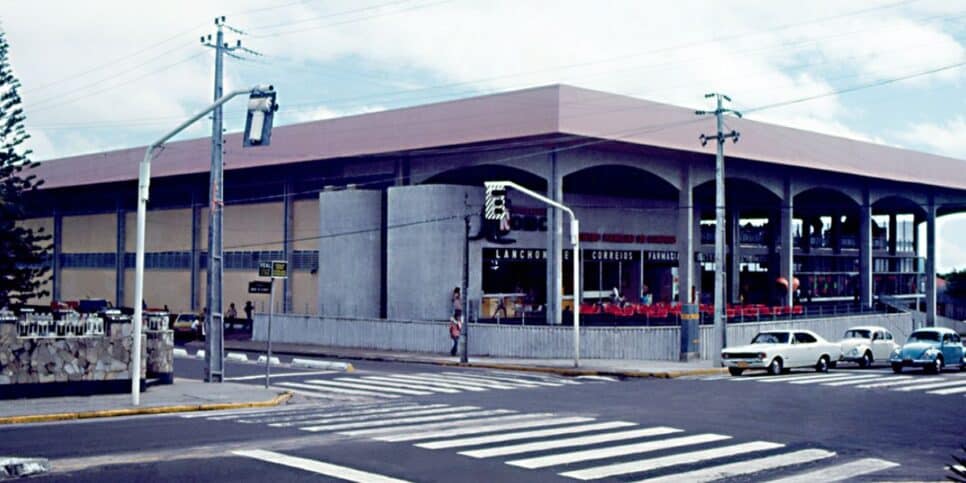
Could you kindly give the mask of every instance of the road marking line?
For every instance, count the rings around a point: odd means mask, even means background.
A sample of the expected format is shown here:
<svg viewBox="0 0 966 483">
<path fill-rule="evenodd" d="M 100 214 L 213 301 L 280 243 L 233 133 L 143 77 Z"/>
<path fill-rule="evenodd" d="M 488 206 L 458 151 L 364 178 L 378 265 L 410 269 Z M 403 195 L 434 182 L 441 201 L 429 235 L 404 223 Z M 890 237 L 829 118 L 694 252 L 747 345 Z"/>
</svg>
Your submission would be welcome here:
<svg viewBox="0 0 966 483">
<path fill-rule="evenodd" d="M 461 455 L 469 456 L 475 458 L 485 458 L 526 453 L 551 449 L 585 446 L 594 444 L 657 436 L 681 432 L 683 430 L 667 427 L 652 427 L 633 430 L 554 440 L 494 447 L 460 452 Z M 648 452 L 652 446 L 640 446 L 641 444 L 662 446 L 666 443 L 673 445 L 675 441 L 684 442 L 702 439 L 692 436 L 687 440 L 681 438 L 628 445 L 598 449 L 609 452 L 616 449 L 637 447 Z M 596 453 L 591 454 L 585 451 L 570 452 L 565 456 L 574 455 L 576 459 L 565 458 L 566 462 L 581 461 L 581 456 L 590 456 L 593 460 Z M 536 468 L 545 466 L 550 460 L 534 458 L 530 460 L 519 460 L 520 465 L 529 464 L 544 465 L 531 467 Z M 557 458 L 556 454 L 542 458 Z M 523 466 L 529 468 L 532 466 Z"/>
<path fill-rule="evenodd" d="M 696 435 L 653 441 L 571 452 L 511 461 L 506 464 L 529 469 L 543 468 L 550 466 L 601 459 L 638 453 L 643 453 L 663 450 L 678 447 L 731 439 L 731 436 L 715 434 L 701 434 Z M 647 428 L 653 431 L 665 430 L 673 432 L 676 428 Z"/>
<path fill-rule="evenodd" d="M 710 467 L 683 473 L 679 473 L 637 481 L 636 483 L 671 483 L 685 481 L 692 483 L 704 483 L 737 476 L 754 474 L 761 471 L 807 463 L 835 456 L 837 453 L 816 449 L 809 449 L 790 453 L 777 455 Z"/>
<path fill-rule="evenodd" d="M 518 385 L 514 385 L 492 382 L 486 382 L 463 377 L 452 376 L 441 374 L 436 374 L 432 376 L 445 381 L 455 383 L 468 385 L 478 387 L 482 387 L 492 389 L 496 389 L 507 390 L 518 389 L 526 386 Z"/>
<path fill-rule="evenodd" d="M 776 377 L 759 377 L 747 380 L 757 380 L 758 382 L 771 383 L 789 382 L 793 381 L 841 377 L 849 375 L 846 375 L 834 373 L 814 374 L 806 375 L 778 376 Z"/>
<path fill-rule="evenodd" d="M 415 446 L 430 449 L 441 449 L 470 446 L 476 446 L 486 444 L 524 439 L 563 435 L 619 428 L 633 426 L 637 423 L 617 421 L 549 429 L 500 434 L 496 435 L 434 441 L 416 444 Z"/>
<path fill-rule="evenodd" d="M 429 385 L 419 385 L 412 382 L 407 382 L 395 381 L 390 379 L 377 376 L 366 376 L 361 378 L 371 384 L 377 384 L 386 386 L 397 387 L 410 388 L 418 390 L 442 393 L 453 394 L 460 393 L 460 390 L 440 387 L 433 387 Z M 338 380 L 348 380 L 351 378 L 341 378 Z"/>
<path fill-rule="evenodd" d="M 507 383 L 527 386 L 532 387 L 540 386 L 551 387 L 562 387 L 564 384 L 552 382 L 531 380 L 525 380 L 521 378 L 515 378 L 487 375 L 469 374 L 465 374 L 454 372 L 446 372 L 443 374 L 461 377 L 467 377 L 480 380 L 484 382 L 495 382 L 501 384 Z"/>
<path fill-rule="evenodd" d="M 188 419 L 197 418 L 204 418 L 213 419 L 225 415 L 246 415 L 251 414 L 290 411 L 297 411 L 309 409 L 315 407 L 305 406 L 290 406 L 288 407 L 277 407 L 272 410 L 267 410 L 263 408 L 233 409 L 214 411 L 198 412 L 183 414 L 179 414 L 179 417 Z"/>
<path fill-rule="evenodd" d="M 595 420 L 594 418 L 582 417 L 567 417 L 565 418 L 556 417 L 549 419 L 543 419 L 503 424 L 499 425 L 473 426 L 446 430 L 421 432 L 402 435 L 379 437 L 374 439 L 391 442 L 411 441 L 427 439 L 436 439 L 469 434 L 490 433 L 500 431 L 530 428 L 541 426 L 546 426 L 583 423 Z"/>
<path fill-rule="evenodd" d="M 511 413 L 513 411 L 505 410 L 493 410 L 487 411 L 467 412 L 478 408 L 470 406 L 471 407 L 462 407 L 463 413 L 449 414 L 436 414 L 427 416 L 423 416 L 352 423 L 340 424 L 317 425 L 299 428 L 305 431 L 315 432 L 326 431 L 334 431 L 361 428 L 367 428 L 383 426 L 388 426 L 400 424 L 436 421 L 450 419 L 462 419 L 481 416 Z"/>
<path fill-rule="evenodd" d="M 841 386 L 854 385 L 866 383 L 873 381 L 881 381 L 889 378 L 886 376 L 870 375 L 872 376 L 858 376 L 854 379 L 835 382 L 829 382 L 820 384 L 826 386 Z"/>
<path fill-rule="evenodd" d="M 950 381 L 913 385 L 892 389 L 894 391 L 908 392 L 912 391 L 943 388 L 953 386 L 962 386 L 966 385 L 966 381 Z"/>
<path fill-rule="evenodd" d="M 846 375 L 834 375 L 836 376 L 818 377 L 818 376 L 808 379 L 803 379 L 792 381 L 786 381 L 790 384 L 794 384 L 798 385 L 805 384 L 816 384 L 820 383 L 837 381 L 854 380 L 857 378 L 862 378 L 866 376 Z"/>
<path fill-rule="evenodd" d="M 854 461 L 847 463 L 824 468 L 815 471 L 804 473 L 781 479 L 773 480 L 769 483 L 809 483 L 817 481 L 827 482 L 840 481 L 871 473 L 880 471 L 898 466 L 900 464 L 889 461 L 872 458 L 867 458 Z"/>
<path fill-rule="evenodd" d="M 429 395 L 434 393 L 425 391 L 421 391 L 383 387 L 375 387 L 372 385 L 361 383 L 339 382 L 341 381 L 327 380 L 312 379 L 303 381 L 308 384 L 330 387 L 342 387 L 351 389 L 370 390 L 382 391 L 388 393 L 408 395 Z"/>
<path fill-rule="evenodd" d="M 236 450 L 231 453 L 240 456 L 250 458 L 319 474 L 348 481 L 363 483 L 409 483 L 405 481 L 381 475 L 310 459 L 290 456 L 276 452 L 254 449 L 256 450 Z"/>
<path fill-rule="evenodd" d="M 728 376 L 716 376 L 704 377 L 698 378 L 698 380 L 705 381 L 713 381 L 725 379 L 729 379 L 735 376 Z"/>
<path fill-rule="evenodd" d="M 390 414 L 381 413 L 344 416 L 336 416 L 320 415 L 328 417 L 287 422 L 272 423 L 268 426 L 277 427 L 285 427 L 309 425 L 314 425 L 316 426 L 328 423 L 338 422 L 369 421 L 388 417 L 393 418 L 398 417 L 421 416 L 436 414 L 442 414 L 467 410 L 480 409 L 472 405 L 462 407 L 449 407 L 425 409 L 419 408 L 411 410 L 401 411 Z"/>
<path fill-rule="evenodd" d="M 314 371 L 312 372 L 303 372 L 281 373 L 271 374 L 270 380 L 278 378 L 287 377 L 307 376 L 322 375 L 335 373 L 338 371 Z M 248 380 L 265 379 L 264 373 L 259 375 L 231 377 L 225 378 L 224 381 L 239 381 Z"/>
<path fill-rule="evenodd" d="M 422 405 L 413 403 L 407 406 L 398 406 L 386 408 L 380 408 L 361 410 L 328 412 L 330 408 L 320 408 L 317 410 L 306 412 L 293 416 L 284 415 L 282 416 L 277 416 L 270 413 L 261 415 L 253 419 L 239 419 L 239 422 L 256 423 L 272 423 L 292 421 L 307 420 L 324 416 L 328 417 L 347 416 L 387 413 L 397 411 L 401 411 L 421 409 L 430 409 L 448 407 L 446 404 L 426 405 Z"/>
<path fill-rule="evenodd" d="M 333 387 L 324 387 L 317 385 L 311 385 L 302 383 L 284 382 L 276 383 L 277 386 L 282 386 L 287 388 L 307 389 L 314 392 L 309 393 L 317 396 L 328 397 L 325 393 L 329 393 L 366 396 L 389 398 L 398 398 L 399 396 L 390 394 L 386 394 L 352 389 L 348 389 Z"/>
<path fill-rule="evenodd" d="M 473 386 L 469 386 L 453 382 L 444 382 L 437 380 L 439 379 L 410 375 L 397 374 L 393 376 L 394 378 L 419 383 L 417 384 L 437 386 L 473 392 L 483 392 L 489 390 L 488 388 L 484 388 Z"/>
<path fill-rule="evenodd" d="M 910 380 L 913 379 L 913 376 L 894 376 L 883 382 L 875 382 L 877 383 L 859 385 L 856 387 L 865 389 L 872 388 L 888 387 L 893 386 L 900 385 L 912 382 L 919 382 Z"/>
<path fill-rule="evenodd" d="M 311 391 L 300 389 L 291 388 L 290 386 L 284 387 L 275 385 L 270 387 L 278 389 L 283 389 L 294 394 L 298 394 L 306 397 L 329 400 L 336 399 L 337 396 L 333 393 L 323 393 L 315 391 Z M 391 396 L 387 395 L 380 397 L 387 398 L 397 398 L 400 396 Z M 347 394 L 347 396 L 352 396 L 351 394 Z"/>
<path fill-rule="evenodd" d="M 692 463 L 746 453 L 768 450 L 784 447 L 783 444 L 761 441 L 754 442 L 697 451 L 641 460 L 590 468 L 562 473 L 559 475 L 582 480 L 589 480 L 624 474 L 643 472 L 684 464 Z"/>
<path fill-rule="evenodd" d="M 930 391 L 926 392 L 929 394 L 945 395 L 962 393 L 966 392 L 966 386 L 962 387 L 958 387 L 949 389 L 945 389 Z"/>
<path fill-rule="evenodd" d="M 508 421 L 530 420 L 544 418 L 552 415 L 547 413 L 540 413 L 536 414 L 515 414 L 475 419 L 469 417 L 457 420 L 440 422 L 428 424 L 415 424 L 403 426 L 396 426 L 383 428 L 365 429 L 350 431 L 340 431 L 338 434 L 352 436 L 363 436 L 374 438 L 381 436 L 397 434 L 405 434 L 415 431 L 422 431 L 440 429 L 446 429 L 459 428 L 477 425 L 484 423 L 502 423 Z"/>
</svg>

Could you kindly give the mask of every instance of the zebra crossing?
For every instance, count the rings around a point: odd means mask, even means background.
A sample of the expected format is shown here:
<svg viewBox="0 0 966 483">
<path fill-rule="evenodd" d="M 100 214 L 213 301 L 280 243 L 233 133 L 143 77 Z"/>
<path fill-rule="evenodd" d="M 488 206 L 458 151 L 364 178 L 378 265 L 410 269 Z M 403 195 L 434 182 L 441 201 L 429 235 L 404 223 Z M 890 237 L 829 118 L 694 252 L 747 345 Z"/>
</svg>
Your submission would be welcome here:
<svg viewBox="0 0 966 483">
<path fill-rule="evenodd" d="M 825 373 L 797 373 L 775 376 L 747 376 L 739 377 L 723 375 L 719 376 L 693 377 L 687 379 L 706 381 L 728 381 L 747 384 L 753 382 L 767 384 L 786 384 L 800 386 L 813 386 L 842 387 L 869 390 L 874 389 L 905 393 L 921 393 L 942 396 L 966 396 L 966 372 L 947 372 L 936 375 L 925 375 L 919 374 L 899 375 L 888 372 L 847 372 L 842 371 Z"/>
<path fill-rule="evenodd" d="M 593 415 L 519 411 L 508 409 L 490 409 L 477 406 L 390 401 L 360 405 L 329 407 L 306 405 L 273 409 L 229 411 L 206 415 L 188 414 L 182 417 L 206 417 L 213 420 L 278 427 L 407 445 L 427 451 L 455 453 L 468 461 L 495 460 L 524 471 L 550 471 L 560 476 L 583 481 L 618 479 L 623 481 L 666 482 L 675 481 L 704 482 L 751 476 L 757 481 L 839 481 L 880 472 L 900 465 L 888 460 L 839 455 L 833 451 L 762 440 L 743 440 L 727 434 L 694 432 L 681 428 L 662 425 L 648 426 L 631 421 L 603 420 Z M 297 463 L 309 468 L 329 468 L 326 463 L 312 461 Z"/>
<path fill-rule="evenodd" d="M 509 374 L 495 371 L 481 372 L 451 372 L 396 373 L 373 375 L 359 375 L 274 382 L 273 386 L 308 397 L 327 398 L 342 396 L 384 399 L 393 399 L 417 396 L 428 396 L 440 394 L 456 394 L 466 392 L 477 392 L 555 387 L 608 382 L 613 380 L 599 378 L 587 379 L 576 378 L 572 379 L 549 375 Z"/>
</svg>

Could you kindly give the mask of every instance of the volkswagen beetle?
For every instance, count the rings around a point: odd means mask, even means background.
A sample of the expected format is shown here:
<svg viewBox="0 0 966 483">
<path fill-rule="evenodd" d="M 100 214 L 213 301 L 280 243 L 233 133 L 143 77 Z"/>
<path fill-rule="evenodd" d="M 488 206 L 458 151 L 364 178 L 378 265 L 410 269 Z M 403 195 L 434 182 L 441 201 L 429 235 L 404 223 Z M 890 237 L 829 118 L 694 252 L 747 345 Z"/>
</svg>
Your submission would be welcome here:
<svg viewBox="0 0 966 483">
<path fill-rule="evenodd" d="M 854 362 L 863 368 L 870 367 L 874 361 L 887 361 L 891 355 L 898 347 L 894 340 L 893 334 L 884 328 L 877 326 L 861 326 L 849 328 L 845 332 L 843 338 L 840 342 L 842 354 L 839 361 L 846 362 Z"/>
<path fill-rule="evenodd" d="M 892 369 L 896 373 L 901 373 L 904 367 L 922 367 L 927 373 L 940 373 L 945 366 L 957 367 L 961 370 L 966 369 L 966 356 L 961 336 L 951 329 L 939 327 L 918 329 L 911 334 L 901 348 L 894 350 L 889 359 Z"/>
</svg>

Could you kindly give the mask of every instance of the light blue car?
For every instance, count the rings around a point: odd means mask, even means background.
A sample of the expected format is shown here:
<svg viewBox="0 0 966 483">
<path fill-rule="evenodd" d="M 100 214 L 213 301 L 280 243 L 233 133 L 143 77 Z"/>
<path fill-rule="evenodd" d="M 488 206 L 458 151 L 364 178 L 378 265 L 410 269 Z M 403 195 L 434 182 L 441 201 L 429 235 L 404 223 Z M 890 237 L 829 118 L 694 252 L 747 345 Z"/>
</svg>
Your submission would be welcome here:
<svg viewBox="0 0 966 483">
<path fill-rule="evenodd" d="M 940 373 L 945 366 L 958 367 L 961 371 L 966 369 L 966 350 L 959 334 L 949 328 L 934 327 L 915 330 L 908 338 L 905 344 L 893 352 L 889 359 L 892 369 L 896 373 L 901 373 L 904 367 L 922 367 L 927 373 Z"/>
</svg>

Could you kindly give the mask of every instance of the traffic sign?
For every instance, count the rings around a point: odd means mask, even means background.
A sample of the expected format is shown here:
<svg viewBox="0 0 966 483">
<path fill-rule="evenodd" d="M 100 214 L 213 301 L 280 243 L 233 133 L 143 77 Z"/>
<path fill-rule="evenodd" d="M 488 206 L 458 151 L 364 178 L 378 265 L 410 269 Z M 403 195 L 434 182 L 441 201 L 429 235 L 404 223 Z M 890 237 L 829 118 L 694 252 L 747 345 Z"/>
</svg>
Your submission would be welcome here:
<svg viewBox="0 0 966 483">
<path fill-rule="evenodd" d="M 273 261 L 269 262 L 259 262 L 259 277 L 283 278 L 287 278 L 288 274 L 288 265 L 287 261 Z"/>
<path fill-rule="evenodd" d="M 261 281 L 250 281 L 248 288 L 248 293 L 255 294 L 271 294 L 271 282 Z"/>
</svg>

